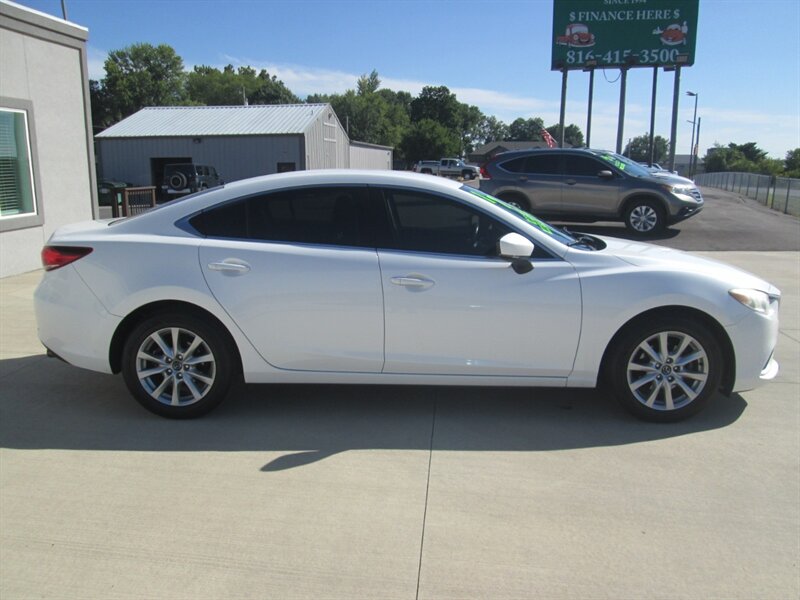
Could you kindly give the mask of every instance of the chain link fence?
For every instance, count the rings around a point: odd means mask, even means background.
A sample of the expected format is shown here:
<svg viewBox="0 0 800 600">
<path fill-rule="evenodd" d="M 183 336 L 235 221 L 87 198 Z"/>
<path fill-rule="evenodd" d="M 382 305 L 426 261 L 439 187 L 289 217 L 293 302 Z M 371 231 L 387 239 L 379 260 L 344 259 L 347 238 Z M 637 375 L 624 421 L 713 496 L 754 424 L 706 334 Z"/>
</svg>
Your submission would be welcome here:
<svg viewBox="0 0 800 600">
<path fill-rule="evenodd" d="M 695 177 L 695 182 L 699 185 L 713 187 L 734 192 L 755 200 L 774 210 L 800 217 L 800 179 L 789 178 L 738 172 L 701 173 Z"/>
</svg>

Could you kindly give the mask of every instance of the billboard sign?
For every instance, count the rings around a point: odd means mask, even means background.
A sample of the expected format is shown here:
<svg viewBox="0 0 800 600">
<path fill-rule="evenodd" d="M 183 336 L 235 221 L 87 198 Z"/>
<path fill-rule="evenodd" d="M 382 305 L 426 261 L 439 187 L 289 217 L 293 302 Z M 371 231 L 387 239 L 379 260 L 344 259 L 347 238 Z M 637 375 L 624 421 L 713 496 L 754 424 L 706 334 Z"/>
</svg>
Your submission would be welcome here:
<svg viewBox="0 0 800 600">
<path fill-rule="evenodd" d="M 554 0 L 552 54 L 551 70 L 595 68 L 650 67 L 679 65 L 686 66 L 694 64 L 699 0 Z"/>
</svg>

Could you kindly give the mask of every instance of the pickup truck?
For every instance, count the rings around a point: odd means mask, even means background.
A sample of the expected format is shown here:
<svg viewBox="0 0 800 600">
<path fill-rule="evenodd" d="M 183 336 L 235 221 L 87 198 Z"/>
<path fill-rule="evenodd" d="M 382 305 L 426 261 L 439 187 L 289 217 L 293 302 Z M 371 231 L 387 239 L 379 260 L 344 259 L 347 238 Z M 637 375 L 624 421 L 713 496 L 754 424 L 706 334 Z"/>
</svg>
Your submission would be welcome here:
<svg viewBox="0 0 800 600">
<path fill-rule="evenodd" d="M 459 177 L 469 180 L 479 177 L 479 167 L 466 164 L 462 159 L 444 158 L 439 161 L 421 161 L 415 164 L 413 168 L 415 172 L 458 178 Z"/>
</svg>

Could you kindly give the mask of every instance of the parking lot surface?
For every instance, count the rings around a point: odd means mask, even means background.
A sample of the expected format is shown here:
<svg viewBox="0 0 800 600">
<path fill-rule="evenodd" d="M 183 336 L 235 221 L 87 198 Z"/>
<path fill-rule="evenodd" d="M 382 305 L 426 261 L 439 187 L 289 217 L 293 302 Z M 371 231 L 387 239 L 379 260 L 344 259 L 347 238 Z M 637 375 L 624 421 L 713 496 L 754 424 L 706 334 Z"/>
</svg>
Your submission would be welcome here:
<svg viewBox="0 0 800 600">
<path fill-rule="evenodd" d="M 706 411 L 683 423 L 660 425 L 636 421 L 599 391 L 577 390 L 469 388 L 239 385 L 220 408 L 200 421 L 174 422 L 148 414 L 129 397 L 121 378 L 84 371 L 45 357 L 36 337 L 31 300 L 40 272 L 0 280 L 0 598 L 103 598 L 798 598 L 800 594 L 800 260 L 797 219 L 773 214 L 725 192 L 704 190 L 710 203 L 700 215 L 670 229 L 654 242 L 688 249 L 750 270 L 782 288 L 781 329 L 777 354 L 782 370 L 777 380 L 755 391 L 715 399 Z M 574 228 L 612 235 L 625 229 L 602 224 Z"/>
</svg>

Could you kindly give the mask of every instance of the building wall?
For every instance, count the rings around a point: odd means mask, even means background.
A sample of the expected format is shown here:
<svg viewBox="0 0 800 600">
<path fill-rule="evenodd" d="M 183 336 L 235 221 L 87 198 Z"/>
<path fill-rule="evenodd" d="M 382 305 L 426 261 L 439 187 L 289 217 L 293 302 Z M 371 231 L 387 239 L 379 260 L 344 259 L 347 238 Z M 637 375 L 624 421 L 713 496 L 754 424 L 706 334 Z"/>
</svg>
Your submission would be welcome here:
<svg viewBox="0 0 800 600">
<path fill-rule="evenodd" d="M 295 163 L 297 170 L 303 169 L 302 136 L 298 135 L 278 136 L 230 136 L 191 138 L 138 138 L 98 139 L 99 177 L 104 180 L 122 181 L 140 185 L 153 185 L 150 158 L 188 157 L 198 164 L 214 166 L 225 182 L 278 172 L 278 163 Z"/>
<path fill-rule="evenodd" d="M 391 170 L 393 167 L 393 153 L 391 148 L 351 142 L 350 145 L 350 168 L 357 169 Z"/>
<path fill-rule="evenodd" d="M 349 139 L 345 131 L 331 107 L 326 111 L 322 111 L 314 123 L 305 132 L 305 163 L 307 169 L 346 168 L 350 167 L 350 160 Z"/>
<path fill-rule="evenodd" d="M 60 226 L 77 221 L 92 219 L 97 213 L 97 197 L 91 131 L 86 54 L 87 30 L 58 19 L 14 5 L 1 3 L 0 21 L 0 98 L 26 107 L 32 138 L 32 160 L 38 214 L 32 218 L 0 218 L 0 278 L 40 268 L 40 250 L 52 232 Z"/>
</svg>

